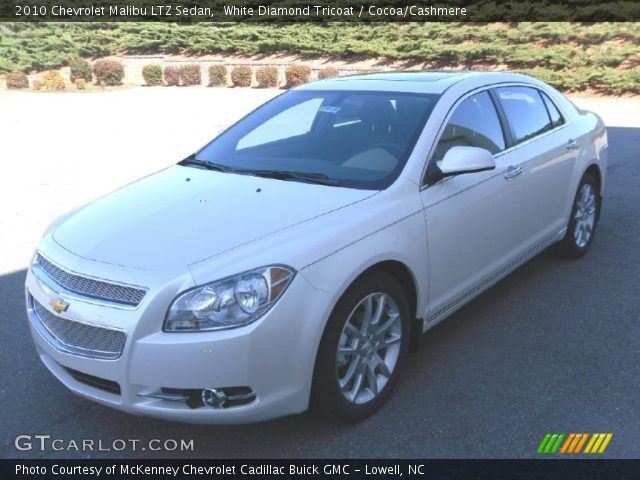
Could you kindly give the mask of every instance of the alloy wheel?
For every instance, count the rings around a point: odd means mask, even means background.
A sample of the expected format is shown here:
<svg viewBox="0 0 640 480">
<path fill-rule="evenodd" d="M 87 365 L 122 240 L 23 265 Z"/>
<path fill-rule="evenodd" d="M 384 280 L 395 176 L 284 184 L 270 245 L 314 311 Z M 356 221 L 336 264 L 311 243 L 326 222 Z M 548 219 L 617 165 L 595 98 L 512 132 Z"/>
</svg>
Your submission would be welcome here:
<svg viewBox="0 0 640 480">
<path fill-rule="evenodd" d="M 596 196 L 593 186 L 586 182 L 581 189 L 576 200 L 575 225 L 573 236 L 577 246 L 582 249 L 587 245 L 592 235 L 595 223 L 596 209 Z"/>
<path fill-rule="evenodd" d="M 337 350 L 336 368 L 339 388 L 346 399 L 353 403 L 358 404 L 369 402 L 379 394 L 388 382 L 396 366 L 400 353 L 402 334 L 402 324 L 397 304 L 389 294 L 379 292 L 369 294 L 358 303 L 349 316 L 342 330 Z"/>
</svg>

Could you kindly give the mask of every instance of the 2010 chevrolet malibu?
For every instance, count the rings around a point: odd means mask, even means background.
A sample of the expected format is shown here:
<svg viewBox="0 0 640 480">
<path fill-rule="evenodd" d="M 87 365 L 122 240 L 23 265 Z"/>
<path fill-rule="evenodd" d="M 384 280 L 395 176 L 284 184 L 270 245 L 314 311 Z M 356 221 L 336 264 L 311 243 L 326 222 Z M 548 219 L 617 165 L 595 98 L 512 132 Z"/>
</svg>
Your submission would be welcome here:
<svg viewBox="0 0 640 480">
<path fill-rule="evenodd" d="M 67 387 L 84 397 L 127 412 L 187 422 L 217 423 L 258 421 L 306 410 L 312 400 L 333 416 L 355 420 L 374 413 L 387 399 L 418 336 L 552 243 L 568 257 L 582 257 L 593 241 L 605 184 L 607 140 L 604 124 L 595 114 L 577 109 L 557 91 L 534 78 L 508 73 L 452 72 L 402 72 L 346 77 L 312 83 L 289 91 L 264 104 L 178 164 L 133 183 L 60 217 L 48 228 L 35 253 L 26 281 L 27 312 L 34 341 L 43 363 Z"/>
</svg>

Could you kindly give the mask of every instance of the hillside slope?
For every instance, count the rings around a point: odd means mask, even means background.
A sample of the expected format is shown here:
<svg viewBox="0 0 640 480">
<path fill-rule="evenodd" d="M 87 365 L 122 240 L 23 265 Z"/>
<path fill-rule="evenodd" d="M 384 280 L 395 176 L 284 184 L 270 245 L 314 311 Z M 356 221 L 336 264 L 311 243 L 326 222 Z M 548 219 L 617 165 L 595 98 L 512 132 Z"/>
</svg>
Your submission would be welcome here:
<svg viewBox="0 0 640 480">
<path fill-rule="evenodd" d="M 327 56 L 341 60 L 375 58 L 380 62 L 400 62 L 405 67 L 452 68 L 467 67 L 517 70 L 532 74 L 566 91 L 592 90 L 611 94 L 640 93 L 640 22 L 587 24 L 548 22 L 505 24 L 501 23 L 483 24 L 455 23 L 301 24 L 198 23 L 190 24 L 146 23 L 0 23 L 0 73 L 14 70 L 38 71 L 61 66 L 74 56 L 97 57 L 122 53 L 165 53 L 189 55 L 203 55 L 217 53 L 236 53 L 252 55 L 294 54 L 310 56 Z"/>
</svg>

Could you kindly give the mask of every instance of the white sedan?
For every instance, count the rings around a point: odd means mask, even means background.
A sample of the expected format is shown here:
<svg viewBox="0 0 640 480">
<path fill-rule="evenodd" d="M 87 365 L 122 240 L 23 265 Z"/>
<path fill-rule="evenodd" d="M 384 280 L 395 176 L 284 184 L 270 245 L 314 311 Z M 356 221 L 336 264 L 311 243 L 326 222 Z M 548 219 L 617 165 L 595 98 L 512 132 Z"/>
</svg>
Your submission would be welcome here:
<svg viewBox="0 0 640 480">
<path fill-rule="evenodd" d="M 35 345 L 44 364 L 67 388 L 87 398 L 127 412 L 186 422 L 209 423 L 253 422 L 304 411 L 312 401 L 337 418 L 357 420 L 375 412 L 389 396 L 407 358 L 407 352 L 421 334 L 551 244 L 568 257 L 582 257 L 592 244 L 600 211 L 607 164 L 607 135 L 602 121 L 592 113 L 579 110 L 553 88 L 528 76 L 504 73 L 456 72 L 405 72 L 346 77 L 316 82 L 288 91 L 255 110 L 185 160 L 61 216 L 48 228 L 35 253 L 26 281 L 27 314 Z"/>
</svg>

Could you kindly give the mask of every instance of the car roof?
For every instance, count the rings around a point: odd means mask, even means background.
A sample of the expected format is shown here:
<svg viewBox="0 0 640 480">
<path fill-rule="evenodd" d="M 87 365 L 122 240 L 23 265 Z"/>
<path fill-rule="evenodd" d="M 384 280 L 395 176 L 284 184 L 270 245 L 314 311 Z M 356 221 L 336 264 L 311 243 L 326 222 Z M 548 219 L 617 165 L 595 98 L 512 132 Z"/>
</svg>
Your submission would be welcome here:
<svg viewBox="0 0 640 480">
<path fill-rule="evenodd" d="M 465 82 L 477 86 L 488 84 L 506 82 L 520 82 L 535 83 L 534 79 L 525 75 L 506 72 L 496 72 L 465 70 L 428 70 L 421 71 L 379 72 L 338 77 L 309 83 L 297 88 L 303 90 L 352 90 L 381 91 L 404 91 L 408 92 L 441 94 L 454 84 Z"/>
</svg>

